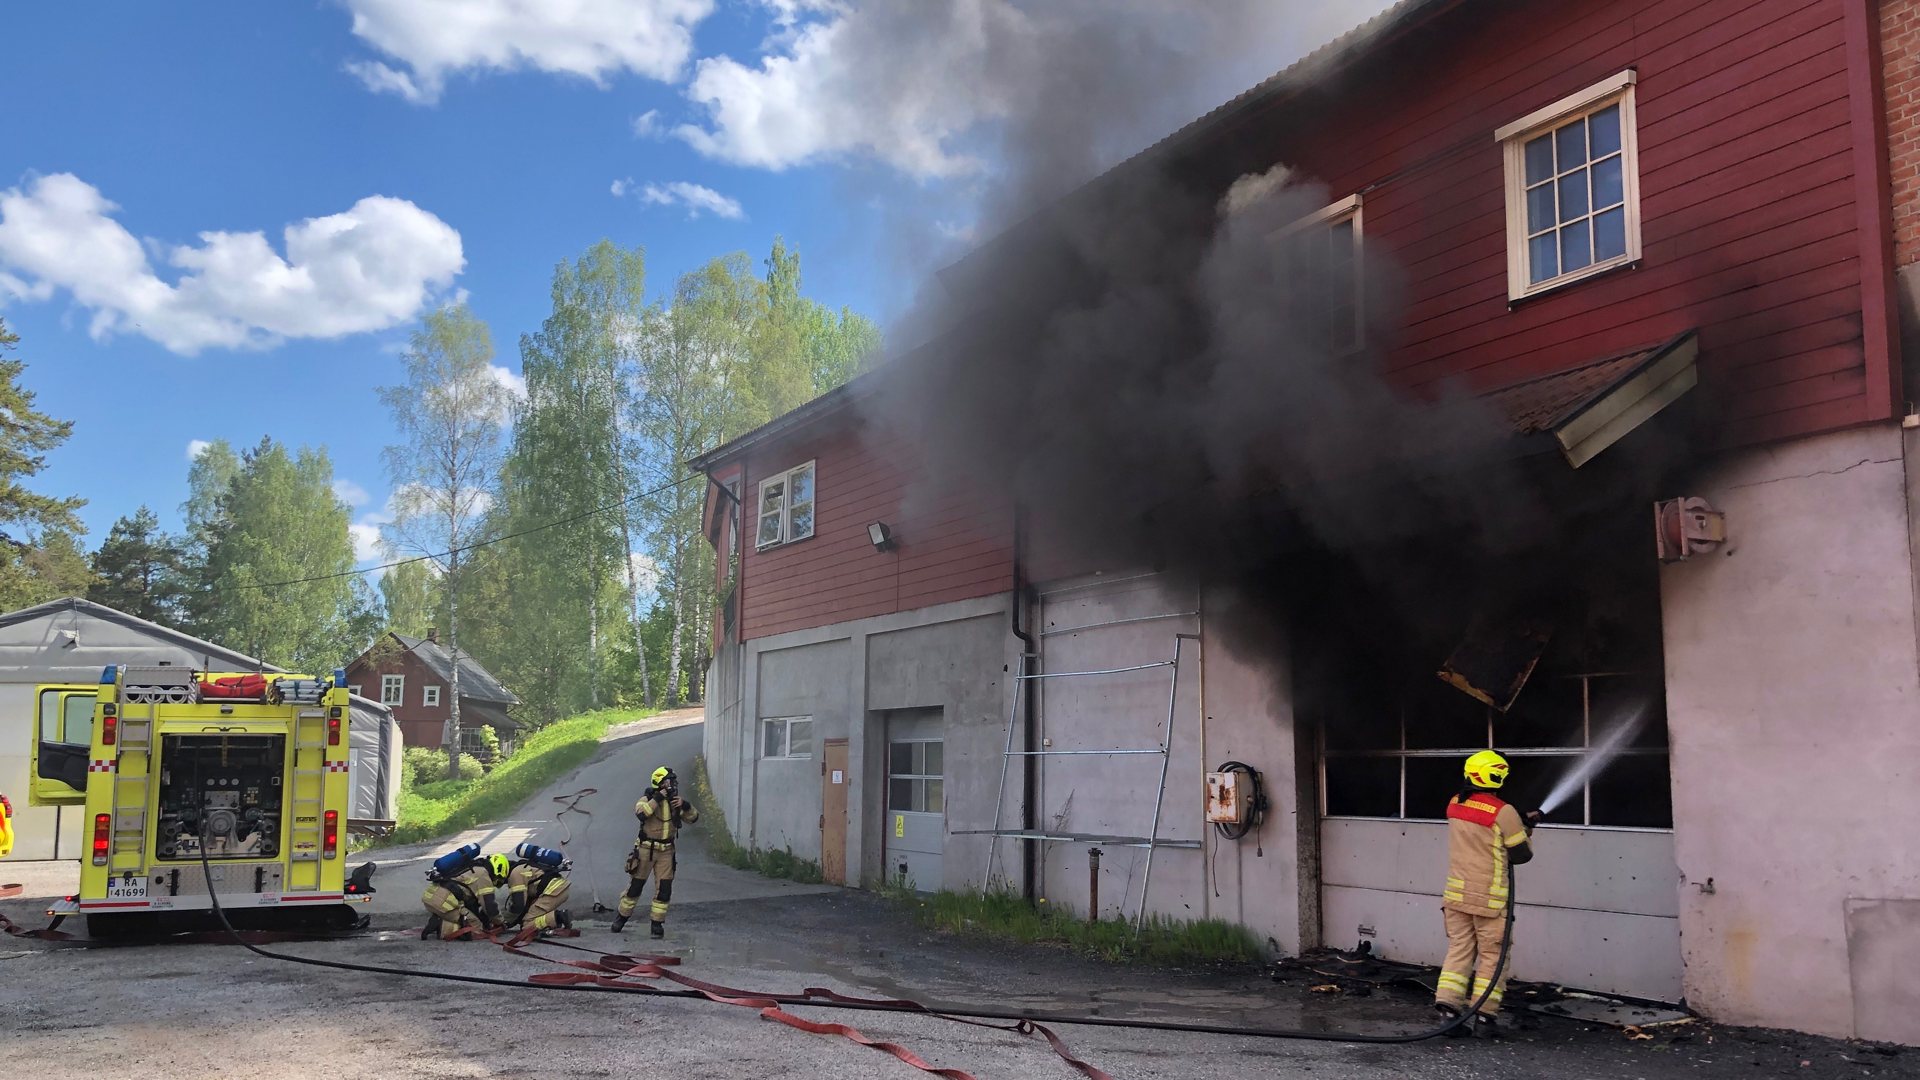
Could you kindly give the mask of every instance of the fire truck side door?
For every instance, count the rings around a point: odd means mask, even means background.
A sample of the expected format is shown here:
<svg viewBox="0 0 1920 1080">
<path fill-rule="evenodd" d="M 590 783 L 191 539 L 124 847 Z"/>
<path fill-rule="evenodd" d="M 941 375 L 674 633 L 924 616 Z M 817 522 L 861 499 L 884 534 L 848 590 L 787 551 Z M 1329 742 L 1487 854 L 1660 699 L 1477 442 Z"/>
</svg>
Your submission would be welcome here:
<svg viewBox="0 0 1920 1080">
<path fill-rule="evenodd" d="M 86 685 L 43 685 L 38 687 L 34 753 L 30 757 L 29 805 L 41 806 L 84 805 L 93 736 L 93 723 L 98 686 Z"/>
</svg>

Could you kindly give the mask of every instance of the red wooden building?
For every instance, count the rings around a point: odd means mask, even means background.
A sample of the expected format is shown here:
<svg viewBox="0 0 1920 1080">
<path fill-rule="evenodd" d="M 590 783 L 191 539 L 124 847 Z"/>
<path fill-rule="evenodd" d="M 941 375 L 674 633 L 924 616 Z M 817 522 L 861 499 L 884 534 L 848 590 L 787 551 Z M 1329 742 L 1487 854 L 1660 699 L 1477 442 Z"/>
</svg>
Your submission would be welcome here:
<svg viewBox="0 0 1920 1080">
<path fill-rule="evenodd" d="M 912 439 L 864 422 L 885 367 L 702 457 L 723 596 L 706 738 L 716 791 L 748 841 L 815 856 L 847 882 L 907 876 L 921 887 L 983 885 L 990 862 L 1056 903 L 1087 903 L 1084 837 L 1145 837 L 1168 852 L 1107 851 L 1105 902 L 1243 922 L 1289 949 L 1367 941 L 1387 956 L 1433 962 L 1438 954 L 1435 786 L 1453 782 L 1459 755 L 1494 743 L 1550 776 L 1598 744 L 1609 694 L 1652 686 L 1647 729 L 1557 817 L 1525 877 L 1515 975 L 1688 1003 L 1728 1021 L 1920 1043 L 1920 996 L 1885 955 L 1920 956 L 1920 858 L 1906 838 L 1920 817 L 1920 665 L 1907 423 L 1896 272 L 1920 254 L 1920 3 L 1853 0 L 1407 0 L 1116 169 L 1170 168 L 1226 184 L 1284 163 L 1324 184 L 1330 201 L 1300 225 L 1399 266 L 1409 294 L 1390 341 L 1369 342 L 1394 384 L 1414 394 L 1459 379 L 1577 470 L 1653 420 L 1682 426 L 1696 449 L 1676 485 L 1621 504 L 1620 618 L 1634 647 L 1626 667 L 1544 659 L 1532 693 L 1577 722 L 1575 735 L 1537 733 L 1504 711 L 1461 710 L 1358 686 L 1331 705 L 1298 667 L 1280 686 L 1222 647 L 1207 597 L 1141 567 L 1073 565 L 1098 574 L 1037 571 L 1017 548 L 1011 499 L 926 484 Z M 1199 819 L 1204 771 L 1231 757 L 1261 769 L 1273 807 L 1258 847 L 1223 838 Z M 1654 499 L 1699 497 L 1729 538 L 1704 555 L 1655 567 Z M 1044 749 L 1165 745 L 1168 787 L 1115 761 L 1042 757 Z M 1172 670 L 1082 687 L 1015 677 L 1155 664 L 1173 650 Z"/>
<path fill-rule="evenodd" d="M 390 632 L 347 666 L 348 681 L 354 693 L 371 698 L 391 709 L 408 747 L 442 747 L 445 742 L 445 726 L 451 714 L 452 659 L 432 628 L 423 639 Z M 506 712 L 520 700 L 471 656 L 462 655 L 460 675 L 462 740 L 463 751 L 479 754 L 484 750 L 479 728 L 492 727 L 500 741 L 502 755 L 510 752 L 520 726 Z"/>
</svg>

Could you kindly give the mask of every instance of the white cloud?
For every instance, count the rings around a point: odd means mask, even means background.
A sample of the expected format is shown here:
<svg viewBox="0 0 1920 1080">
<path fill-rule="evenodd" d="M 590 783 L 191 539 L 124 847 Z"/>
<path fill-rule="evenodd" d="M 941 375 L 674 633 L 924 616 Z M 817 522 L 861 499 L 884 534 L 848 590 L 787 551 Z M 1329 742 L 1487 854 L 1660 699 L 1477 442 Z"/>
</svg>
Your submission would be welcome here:
<svg viewBox="0 0 1920 1080">
<path fill-rule="evenodd" d="M 359 565 L 379 560 L 384 553 L 382 548 L 383 536 L 381 524 L 367 519 L 349 525 L 349 533 L 353 544 L 355 560 Z"/>
<path fill-rule="evenodd" d="M 187 445 L 186 454 L 188 461 L 194 461 L 212 445 L 209 440 L 193 439 Z"/>
<path fill-rule="evenodd" d="M 631 178 L 615 179 L 610 186 L 610 192 L 615 198 L 624 197 L 632 188 L 634 183 Z"/>
<path fill-rule="evenodd" d="M 947 177 L 976 171 L 981 163 L 953 145 L 982 122 L 1004 117 L 1015 107 L 1014 88 L 1022 81 L 1002 77 L 1027 30 L 1028 17 L 1005 0 L 960 0 L 932 5 L 912 0 L 877 0 L 860 8 L 795 26 L 778 49 L 752 66 L 723 55 L 700 60 L 685 94 L 707 111 L 707 126 L 680 125 L 674 133 L 704 155 L 732 163 L 777 170 L 818 161 L 869 156 L 919 178 Z M 776 14 L 796 18 L 810 4 L 773 1 Z"/>
<path fill-rule="evenodd" d="M 702 185 L 681 181 L 662 184 L 647 183 L 640 191 L 639 196 L 642 202 L 650 205 L 679 206 L 686 208 L 689 217 L 696 218 L 705 212 L 728 220 L 742 220 L 745 216 L 743 207 L 739 201 Z"/>
<path fill-rule="evenodd" d="M 638 590 L 643 598 L 655 593 L 662 575 L 658 562 L 650 556 L 640 551 L 632 551 L 629 556 Z"/>
<path fill-rule="evenodd" d="M 631 122 L 631 129 L 634 136 L 638 138 L 649 138 L 658 135 L 661 131 L 661 127 L 658 110 L 650 110 L 633 118 Z"/>
<path fill-rule="evenodd" d="M 31 178 L 23 187 L 0 191 L 0 267 L 10 271 L 0 285 L 19 297 L 44 300 L 61 288 L 92 313 L 90 333 L 98 341 L 120 332 L 140 333 L 176 353 L 192 355 L 206 348 L 267 348 L 286 338 L 328 338 L 388 328 L 411 319 L 449 287 L 464 265 L 460 235 L 437 217 L 404 200 L 381 196 L 363 198 L 347 211 L 290 224 L 283 230 L 284 257 L 261 232 L 201 232 L 198 245 L 167 246 L 155 240 L 144 243 L 111 216 L 120 208 L 77 176 L 62 173 Z M 172 283 L 159 275 L 148 251 L 180 272 Z"/>
<path fill-rule="evenodd" d="M 346 68 L 373 91 L 394 93 L 418 105 L 438 101 L 448 76 L 464 72 L 504 72 L 530 70 L 577 76 L 604 87 L 609 76 L 623 72 L 663 81 L 677 81 L 692 53 L 694 28 L 714 10 L 713 0 L 343 0 L 352 14 L 352 32 L 396 65 L 378 61 L 355 61 Z"/>
<path fill-rule="evenodd" d="M 523 376 L 499 365 L 490 365 L 489 372 L 493 379 L 503 387 L 514 402 L 525 402 L 527 395 L 527 385 Z"/>
<path fill-rule="evenodd" d="M 366 505 L 370 500 L 370 496 L 364 487 L 346 478 L 336 478 L 332 486 L 334 495 L 349 506 L 357 508 Z"/>
</svg>

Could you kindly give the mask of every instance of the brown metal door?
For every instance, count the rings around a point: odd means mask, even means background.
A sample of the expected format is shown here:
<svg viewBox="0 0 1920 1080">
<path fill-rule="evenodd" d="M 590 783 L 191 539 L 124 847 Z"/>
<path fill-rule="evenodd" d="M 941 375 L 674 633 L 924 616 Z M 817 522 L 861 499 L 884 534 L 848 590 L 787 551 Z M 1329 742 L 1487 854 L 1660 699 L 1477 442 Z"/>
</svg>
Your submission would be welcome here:
<svg viewBox="0 0 1920 1080">
<path fill-rule="evenodd" d="M 822 772 L 821 863 L 823 877 L 829 883 L 846 884 L 846 849 L 848 790 L 848 744 L 846 739 L 825 740 Z"/>
</svg>

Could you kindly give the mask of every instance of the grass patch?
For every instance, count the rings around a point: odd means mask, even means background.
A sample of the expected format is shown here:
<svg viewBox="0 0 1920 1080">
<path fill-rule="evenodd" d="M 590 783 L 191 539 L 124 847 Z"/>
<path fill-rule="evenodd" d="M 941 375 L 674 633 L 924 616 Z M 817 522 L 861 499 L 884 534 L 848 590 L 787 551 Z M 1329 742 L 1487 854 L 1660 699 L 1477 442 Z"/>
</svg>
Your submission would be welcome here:
<svg viewBox="0 0 1920 1080">
<path fill-rule="evenodd" d="M 512 756 L 478 779 L 440 780 L 408 785 L 401 792 L 396 829 L 369 846 L 380 847 L 439 839 L 479 825 L 507 817 L 545 787 L 592 757 L 608 727 L 654 715 L 647 710 L 603 710 L 552 723 L 526 739 Z"/>
<path fill-rule="evenodd" d="M 1115 918 L 1091 922 L 1050 908 L 1044 899 L 1034 906 L 1012 891 L 916 893 L 897 883 L 884 891 L 925 925 L 939 931 L 1027 945 L 1051 945 L 1063 947 L 1108 961 L 1165 966 L 1198 966 L 1253 963 L 1265 958 L 1260 940 L 1247 928 L 1221 920 L 1183 921 L 1151 915 L 1137 931 L 1131 921 Z"/>
<path fill-rule="evenodd" d="M 713 791 L 704 757 L 698 756 L 694 760 L 692 781 L 696 805 L 701 813 L 699 825 L 703 828 L 709 852 L 718 861 L 736 869 L 753 871 L 769 877 L 811 884 L 823 883 L 824 877 L 819 863 L 794 855 L 790 848 L 755 850 L 738 844 L 733 837 L 720 804 Z"/>
</svg>

